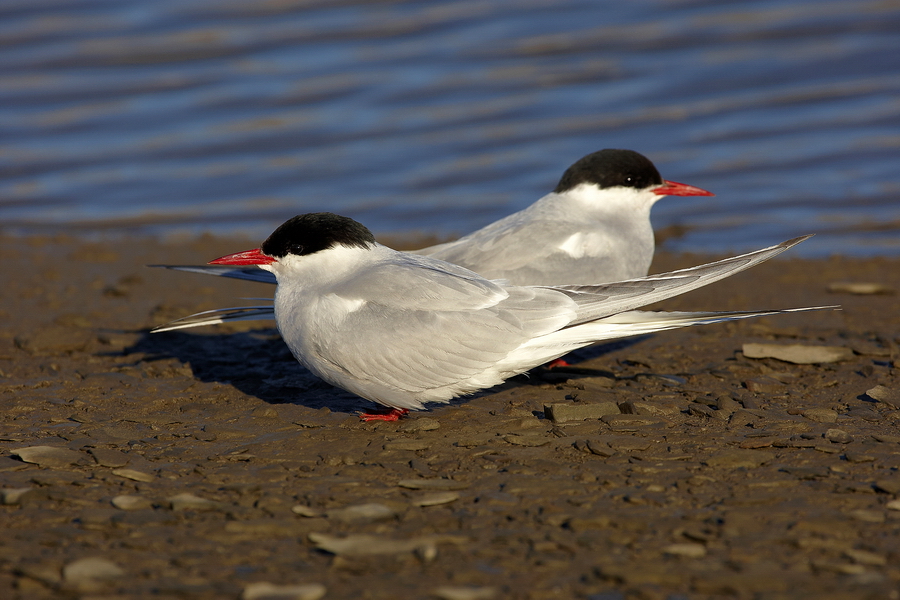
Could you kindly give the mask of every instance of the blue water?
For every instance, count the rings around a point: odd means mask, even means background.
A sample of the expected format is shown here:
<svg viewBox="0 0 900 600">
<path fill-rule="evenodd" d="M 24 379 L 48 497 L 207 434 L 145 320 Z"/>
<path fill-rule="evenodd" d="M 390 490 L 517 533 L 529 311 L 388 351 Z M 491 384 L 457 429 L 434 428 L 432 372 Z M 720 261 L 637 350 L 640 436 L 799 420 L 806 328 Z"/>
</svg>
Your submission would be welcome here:
<svg viewBox="0 0 900 600">
<path fill-rule="evenodd" d="M 652 211 L 655 227 L 685 226 L 683 235 L 665 239 L 666 249 L 711 252 L 745 250 L 814 231 L 820 234 L 796 249 L 795 255 L 900 255 L 900 1 L 818 1 L 588 0 L 341 1 L 337 0 L 5 0 L 0 5 L 0 227 L 6 231 L 108 234 L 244 233 L 260 240 L 290 215 L 325 209 L 355 217 L 379 234 L 452 236 L 465 233 L 529 204 L 554 187 L 564 168 L 585 154 L 605 147 L 632 148 L 652 158 L 664 177 L 712 190 L 715 198 L 665 198 Z"/>
</svg>

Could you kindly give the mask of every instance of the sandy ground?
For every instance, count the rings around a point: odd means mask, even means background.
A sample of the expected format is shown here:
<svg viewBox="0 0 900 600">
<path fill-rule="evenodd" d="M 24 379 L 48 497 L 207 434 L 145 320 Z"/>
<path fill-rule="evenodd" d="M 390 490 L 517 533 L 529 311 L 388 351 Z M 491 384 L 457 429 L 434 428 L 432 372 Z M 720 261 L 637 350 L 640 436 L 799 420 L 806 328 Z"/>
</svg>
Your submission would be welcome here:
<svg viewBox="0 0 900 600">
<path fill-rule="evenodd" d="M 593 349 L 571 371 L 539 371 L 478 396 L 393 423 L 361 423 L 354 413 L 372 405 L 314 379 L 296 364 L 273 329 L 259 323 L 150 335 L 147 328 L 199 310 L 242 304 L 239 298 L 269 295 L 269 286 L 145 268 L 146 263 L 197 263 L 256 243 L 208 238 L 182 242 L 145 239 L 93 244 L 66 238 L 0 238 L 5 284 L 0 294 L 0 488 L 0 595 L 4 598 L 441 598 L 450 600 L 676 598 L 900 598 L 900 382 L 897 369 L 900 316 L 898 295 L 829 293 L 828 285 L 840 281 L 870 282 L 900 290 L 900 260 L 777 260 L 662 305 L 668 309 L 756 309 L 841 303 L 842 309 L 682 330 Z M 846 349 L 838 362 L 799 364 L 744 356 L 745 343 L 825 345 Z M 653 271 L 695 265 L 711 257 L 659 256 Z M 566 409 L 587 411 L 587 419 L 566 420 Z"/>
</svg>

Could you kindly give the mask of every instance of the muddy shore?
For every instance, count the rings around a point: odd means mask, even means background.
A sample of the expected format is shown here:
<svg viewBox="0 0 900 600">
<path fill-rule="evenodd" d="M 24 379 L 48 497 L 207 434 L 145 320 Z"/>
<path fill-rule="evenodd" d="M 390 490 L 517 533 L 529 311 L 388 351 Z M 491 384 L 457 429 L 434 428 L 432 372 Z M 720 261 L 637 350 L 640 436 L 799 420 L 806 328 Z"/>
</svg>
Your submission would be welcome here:
<svg viewBox="0 0 900 600">
<path fill-rule="evenodd" d="M 256 245 L 254 241 L 206 237 L 191 241 L 126 240 L 93 244 L 68 238 L 0 238 L 6 281 L 0 296 L 0 528 L 0 596 L 7 598 L 293 598 L 583 599 L 748 598 L 900 599 L 900 295 L 900 259 L 773 260 L 740 275 L 658 305 L 668 310 L 732 310 L 840 304 L 844 310 L 796 314 L 669 332 L 583 351 L 574 369 L 534 372 L 482 394 L 392 423 L 362 423 L 355 413 L 372 405 L 321 382 L 297 366 L 270 323 L 256 322 L 152 335 L 148 328 L 200 310 L 243 304 L 241 299 L 271 295 L 270 286 L 146 268 L 150 263 L 195 263 Z M 837 347 L 829 361 L 806 364 L 746 356 L 747 344 Z M 715 257 L 658 255 L 652 272 L 690 266 Z M 833 288 L 838 281 L 877 284 L 873 289 Z"/>
</svg>

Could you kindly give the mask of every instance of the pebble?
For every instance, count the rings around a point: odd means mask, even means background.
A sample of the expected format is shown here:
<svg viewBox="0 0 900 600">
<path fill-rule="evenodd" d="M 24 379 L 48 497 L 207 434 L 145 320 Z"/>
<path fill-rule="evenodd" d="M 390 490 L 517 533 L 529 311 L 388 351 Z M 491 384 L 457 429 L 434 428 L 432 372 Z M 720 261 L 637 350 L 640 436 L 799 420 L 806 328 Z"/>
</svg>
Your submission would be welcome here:
<svg viewBox="0 0 900 600">
<path fill-rule="evenodd" d="M 182 493 L 166 499 L 173 511 L 190 510 L 221 510 L 225 508 L 225 504 L 221 502 L 205 499 L 189 493 Z"/>
<path fill-rule="evenodd" d="M 293 513 L 303 517 L 310 518 L 316 518 L 324 516 L 324 512 L 305 505 L 296 505 L 291 508 L 291 510 Z"/>
<path fill-rule="evenodd" d="M 451 491 L 443 492 L 430 494 L 416 499 L 412 502 L 414 506 L 424 507 L 440 505 L 450 503 L 460 498 L 459 494 Z"/>
<path fill-rule="evenodd" d="M 49 468 L 59 468 L 66 467 L 83 462 L 84 458 L 82 453 L 65 448 L 50 446 L 33 446 L 11 450 L 11 454 L 19 457 L 22 461 Z"/>
<path fill-rule="evenodd" d="M 383 446 L 383 450 L 392 450 L 415 451 L 428 449 L 432 444 L 432 442 L 424 440 L 394 440 L 386 442 Z"/>
<path fill-rule="evenodd" d="M 121 469 L 114 469 L 111 474 L 128 479 L 148 483 L 154 481 L 155 477 L 151 474 L 132 469 L 123 468 Z"/>
<path fill-rule="evenodd" d="M 895 499 L 890 501 L 884 506 L 889 510 L 891 510 L 900 511 L 900 499 Z"/>
<path fill-rule="evenodd" d="M 889 286 L 880 283 L 872 282 L 832 282 L 827 287 L 827 291 L 834 293 L 847 293 L 859 295 L 891 294 L 896 291 Z"/>
<path fill-rule="evenodd" d="M 20 503 L 25 495 L 34 488 L 29 487 L 22 488 L 9 488 L 0 490 L 0 498 L 2 498 L 2 504 L 7 505 L 16 505 Z"/>
<path fill-rule="evenodd" d="M 771 377 L 762 376 L 745 380 L 743 383 L 747 390 L 754 393 L 765 394 L 770 394 L 781 390 L 785 387 L 783 383 Z"/>
<path fill-rule="evenodd" d="M 671 427 L 675 424 L 665 419 L 635 414 L 621 414 L 617 415 L 604 415 L 600 420 L 607 424 L 612 428 L 622 431 L 628 431 L 646 427 Z"/>
<path fill-rule="evenodd" d="M 829 428 L 823 435 L 824 438 L 833 443 L 846 444 L 852 442 L 853 438 L 850 434 L 843 430 L 834 428 Z"/>
<path fill-rule="evenodd" d="M 133 495 L 119 495 L 112 498 L 111 503 L 117 508 L 124 510 L 138 510 L 153 508 L 153 502 L 149 499 L 141 496 Z"/>
<path fill-rule="evenodd" d="M 900 476 L 877 480 L 875 484 L 876 489 L 889 494 L 900 495 Z"/>
<path fill-rule="evenodd" d="M 497 589 L 493 587 L 453 586 L 442 586 L 432 590 L 432 595 L 436 597 L 440 600 L 491 600 L 497 596 Z"/>
<path fill-rule="evenodd" d="M 511 444 L 528 447 L 539 447 L 550 443 L 552 439 L 540 434 L 528 434 L 524 435 L 514 434 L 511 434 L 503 436 L 504 441 Z"/>
<path fill-rule="evenodd" d="M 620 410 L 616 402 L 608 401 L 598 402 L 558 403 L 544 404 L 543 409 L 546 417 L 555 423 L 562 423 L 574 421 L 593 420 L 599 419 L 606 415 L 618 415 Z"/>
<path fill-rule="evenodd" d="M 402 423 L 398 428 L 399 431 L 406 432 L 433 431 L 440 427 L 440 423 L 437 419 L 430 417 L 419 417 L 415 418 L 410 418 Z"/>
<path fill-rule="evenodd" d="M 409 489 L 422 490 L 462 490 L 471 487 L 468 483 L 447 479 L 437 478 L 439 479 L 426 479 L 405 479 L 398 482 L 398 486 Z"/>
<path fill-rule="evenodd" d="M 242 592 L 241 600 L 318 600 L 325 596 L 327 589 L 324 585 L 316 583 L 285 585 L 278 585 L 267 582 L 258 582 L 247 585 Z"/>
<path fill-rule="evenodd" d="M 857 509 L 849 512 L 848 515 L 853 518 L 860 521 L 875 523 L 883 523 L 885 520 L 885 515 L 881 510 L 865 509 Z"/>
<path fill-rule="evenodd" d="M 696 543 L 685 542 L 683 543 L 670 544 L 662 549 L 664 554 L 683 556 L 689 558 L 703 558 L 707 553 L 706 547 L 702 544 Z"/>
<path fill-rule="evenodd" d="M 866 391 L 866 396 L 872 399 L 885 404 L 893 408 L 900 408 L 900 390 L 886 387 L 882 385 L 878 385 Z"/>
<path fill-rule="evenodd" d="M 118 450 L 105 448 L 92 448 L 87 451 L 91 454 L 98 465 L 111 468 L 124 467 L 129 461 L 129 457 L 124 453 Z"/>
<path fill-rule="evenodd" d="M 834 409 L 820 408 L 810 408 L 802 411 L 802 416 L 814 422 L 829 423 L 837 422 L 838 414 Z"/>
<path fill-rule="evenodd" d="M 774 459 L 776 454 L 770 452 L 757 450 L 739 449 L 732 449 L 717 454 L 703 461 L 707 466 L 714 467 L 730 468 L 734 469 L 739 468 L 756 468 Z"/>
<path fill-rule="evenodd" d="M 327 518 L 338 521 L 350 523 L 364 523 L 380 521 L 394 518 L 398 516 L 397 511 L 383 504 L 377 503 L 368 503 L 346 507 L 333 509 L 329 509 L 326 513 Z"/>
<path fill-rule="evenodd" d="M 849 558 L 860 564 L 876 566 L 883 566 L 887 564 L 887 560 L 886 556 L 865 550 L 855 549 L 848 549 L 843 553 Z"/>
<path fill-rule="evenodd" d="M 876 441 L 889 444 L 894 443 L 900 444 L 900 436 L 883 434 L 873 434 L 873 437 Z"/>
<path fill-rule="evenodd" d="M 78 588 L 92 588 L 105 581 L 114 579 L 124 576 L 125 572 L 116 564 L 104 558 L 98 557 L 88 557 L 73 561 L 63 567 L 62 572 L 64 582 Z"/>
<path fill-rule="evenodd" d="M 745 357 L 757 359 L 762 358 L 772 358 L 795 364 L 817 364 L 837 362 L 854 358 L 854 353 L 852 349 L 840 346 L 816 346 L 796 344 L 788 345 L 752 343 L 744 343 L 742 350 Z"/>
<path fill-rule="evenodd" d="M 343 556 L 390 555 L 415 552 L 421 556 L 432 559 L 436 554 L 436 544 L 442 541 L 461 543 L 467 540 L 458 536 L 423 536 L 406 539 L 396 539 L 367 534 L 352 534 L 345 537 L 338 537 L 323 533 L 309 533 L 309 540 L 320 549 L 333 554 Z"/>
</svg>

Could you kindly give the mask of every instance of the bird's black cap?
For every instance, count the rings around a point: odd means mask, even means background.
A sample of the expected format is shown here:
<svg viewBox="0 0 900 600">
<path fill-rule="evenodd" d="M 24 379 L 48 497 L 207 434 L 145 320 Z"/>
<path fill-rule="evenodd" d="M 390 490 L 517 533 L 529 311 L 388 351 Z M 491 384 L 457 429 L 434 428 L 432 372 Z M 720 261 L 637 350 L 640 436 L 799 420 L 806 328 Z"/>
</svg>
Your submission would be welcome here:
<svg viewBox="0 0 900 600">
<path fill-rule="evenodd" d="M 554 190 L 555 193 L 563 193 L 583 183 L 596 184 L 600 189 L 619 186 L 643 189 L 653 185 L 661 185 L 663 180 L 657 169 L 650 160 L 635 151 L 619 149 L 604 149 L 588 155 L 578 160 L 567 169 Z"/>
<path fill-rule="evenodd" d="M 299 215 L 290 219 L 277 228 L 260 247 L 263 253 L 271 257 L 281 258 L 289 254 L 300 255 L 309 255 L 332 247 L 339 244 L 344 246 L 366 248 L 375 243 L 374 235 L 363 225 L 350 218 L 326 212 Z"/>
</svg>

